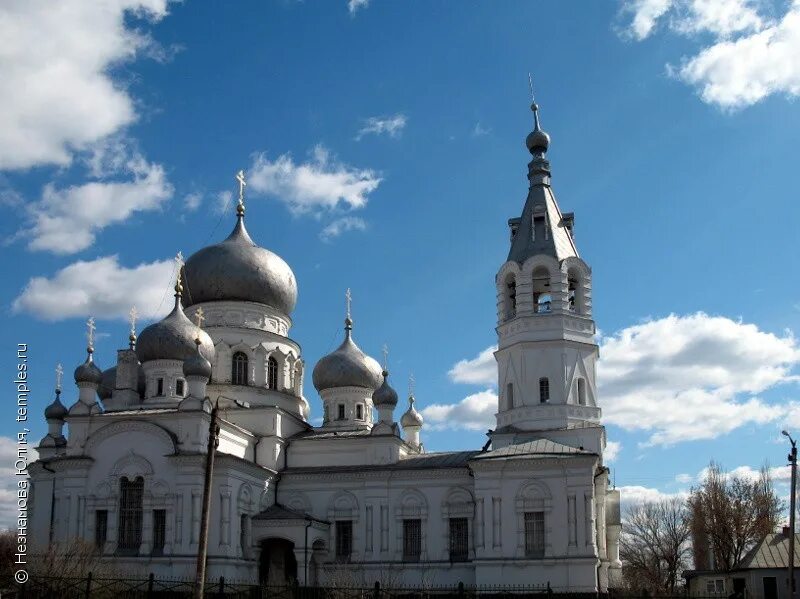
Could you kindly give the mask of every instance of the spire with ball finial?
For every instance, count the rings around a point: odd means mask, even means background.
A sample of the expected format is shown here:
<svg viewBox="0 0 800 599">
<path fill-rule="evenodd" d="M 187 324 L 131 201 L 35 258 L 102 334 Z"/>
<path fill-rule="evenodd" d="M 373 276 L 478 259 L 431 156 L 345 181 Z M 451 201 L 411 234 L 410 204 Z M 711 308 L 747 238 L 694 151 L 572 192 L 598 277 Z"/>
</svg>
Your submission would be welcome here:
<svg viewBox="0 0 800 599">
<path fill-rule="evenodd" d="M 535 101 L 531 74 L 529 72 L 529 84 L 531 99 L 531 107 L 534 117 L 534 130 L 526 137 L 526 145 L 528 149 L 534 157 L 543 157 L 549 148 L 550 140 L 550 136 L 542 130 L 539 118 L 539 108 Z"/>
</svg>

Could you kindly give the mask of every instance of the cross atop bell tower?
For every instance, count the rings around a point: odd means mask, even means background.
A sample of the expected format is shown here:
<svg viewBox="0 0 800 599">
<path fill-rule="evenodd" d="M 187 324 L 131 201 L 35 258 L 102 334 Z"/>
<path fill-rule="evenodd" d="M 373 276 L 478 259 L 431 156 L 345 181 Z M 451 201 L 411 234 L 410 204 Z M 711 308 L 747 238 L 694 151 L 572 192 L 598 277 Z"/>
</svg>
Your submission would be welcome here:
<svg viewBox="0 0 800 599">
<path fill-rule="evenodd" d="M 528 165 L 528 192 L 521 216 L 509 219 L 510 243 L 508 258 L 496 275 L 498 350 L 495 355 L 497 361 L 499 400 L 496 429 L 493 438 L 494 445 L 512 443 L 521 435 L 526 436 L 544 431 L 565 430 L 599 424 L 600 412 L 596 400 L 595 368 L 597 350 L 591 300 L 591 269 L 579 256 L 573 237 L 574 219 L 572 213 L 562 213 L 551 186 L 549 160 L 545 157 L 552 139 L 541 127 L 539 106 L 533 100 L 532 85 L 531 93 L 534 128 L 525 140 L 532 158 Z"/>
</svg>

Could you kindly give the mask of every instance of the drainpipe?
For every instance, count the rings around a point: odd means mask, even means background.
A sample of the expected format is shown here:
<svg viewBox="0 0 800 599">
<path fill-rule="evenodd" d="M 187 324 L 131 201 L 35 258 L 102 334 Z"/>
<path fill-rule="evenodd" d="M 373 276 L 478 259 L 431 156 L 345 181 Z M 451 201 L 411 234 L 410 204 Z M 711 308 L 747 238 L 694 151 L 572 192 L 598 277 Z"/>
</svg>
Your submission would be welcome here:
<svg viewBox="0 0 800 599">
<path fill-rule="evenodd" d="M 309 587 L 308 580 L 308 531 L 313 521 L 307 514 L 306 516 L 305 534 L 304 553 L 304 586 Z"/>
</svg>

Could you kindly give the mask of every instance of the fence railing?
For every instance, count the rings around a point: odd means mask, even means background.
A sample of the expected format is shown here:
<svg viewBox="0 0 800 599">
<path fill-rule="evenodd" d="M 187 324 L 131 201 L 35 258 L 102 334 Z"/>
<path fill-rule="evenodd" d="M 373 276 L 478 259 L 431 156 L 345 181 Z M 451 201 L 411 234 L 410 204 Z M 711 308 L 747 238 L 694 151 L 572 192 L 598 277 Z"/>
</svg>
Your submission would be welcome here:
<svg viewBox="0 0 800 599">
<path fill-rule="evenodd" d="M 456 585 L 430 585 L 415 587 L 382 586 L 378 581 L 371 587 L 338 586 L 332 585 L 322 587 L 291 585 L 271 586 L 248 581 L 232 581 L 221 578 L 205 582 L 205 598 L 210 599 L 435 599 L 615 599 L 607 594 L 560 592 L 547 585 L 523 585 L 477 586 L 460 583 Z M 0 580 L 0 595 L 5 599 L 79 599 L 98 598 L 121 599 L 148 599 L 193 597 L 194 580 L 156 578 L 152 573 L 146 578 L 108 578 L 94 577 L 90 573 L 85 577 L 34 576 L 24 584 L 19 584 L 9 577 Z"/>
</svg>

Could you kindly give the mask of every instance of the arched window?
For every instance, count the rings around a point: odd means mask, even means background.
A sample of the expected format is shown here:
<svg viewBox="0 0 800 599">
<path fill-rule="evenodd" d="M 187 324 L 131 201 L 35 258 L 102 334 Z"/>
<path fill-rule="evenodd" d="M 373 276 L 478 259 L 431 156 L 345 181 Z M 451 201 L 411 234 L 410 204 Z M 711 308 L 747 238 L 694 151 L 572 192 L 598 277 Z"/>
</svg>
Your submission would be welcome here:
<svg viewBox="0 0 800 599">
<path fill-rule="evenodd" d="M 516 281 L 513 274 L 509 274 L 505 280 L 505 315 L 506 319 L 510 319 L 516 316 L 517 307 L 516 290 Z"/>
<path fill-rule="evenodd" d="M 586 381 L 582 378 L 577 379 L 577 385 L 578 405 L 586 405 Z"/>
<path fill-rule="evenodd" d="M 143 505 L 143 495 L 144 481 L 141 476 L 131 481 L 127 477 L 123 477 L 120 482 L 119 526 L 118 531 L 119 538 L 118 545 L 118 552 L 125 554 L 134 555 L 138 554 L 142 539 Z"/>
<path fill-rule="evenodd" d="M 539 378 L 539 386 L 540 402 L 543 403 L 549 401 L 550 397 L 549 383 L 549 379 L 545 377 Z"/>
<path fill-rule="evenodd" d="M 551 291 L 550 280 L 551 278 L 550 273 L 544 266 L 539 266 L 533 271 L 532 276 L 533 306 L 534 313 L 546 313 L 551 311 Z"/>
<path fill-rule="evenodd" d="M 267 362 L 267 387 L 270 389 L 278 389 L 278 363 L 276 359 L 271 356 Z"/>
<path fill-rule="evenodd" d="M 242 352 L 235 352 L 232 358 L 232 367 L 231 382 L 235 385 L 248 385 L 248 359 L 246 354 Z"/>
</svg>

